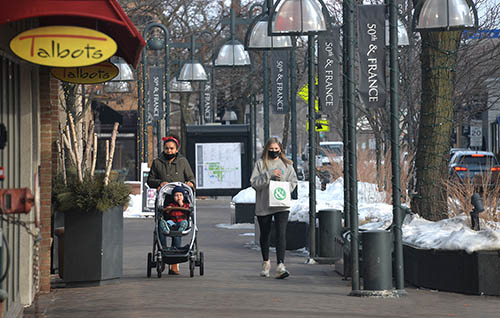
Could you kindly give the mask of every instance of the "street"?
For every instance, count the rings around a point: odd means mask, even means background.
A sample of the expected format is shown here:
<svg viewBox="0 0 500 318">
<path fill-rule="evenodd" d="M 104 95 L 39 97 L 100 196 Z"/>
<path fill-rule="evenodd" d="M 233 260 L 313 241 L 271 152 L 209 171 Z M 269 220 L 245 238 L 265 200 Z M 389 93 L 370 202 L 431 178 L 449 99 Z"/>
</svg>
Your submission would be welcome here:
<svg viewBox="0 0 500 318">
<path fill-rule="evenodd" d="M 407 285 L 408 296 L 400 298 L 361 298 L 348 296 L 351 289 L 350 281 L 346 281 L 334 271 L 331 265 L 306 265 L 306 256 L 288 251 L 285 262 L 292 276 L 284 280 L 259 277 L 260 265 L 260 251 L 244 246 L 255 238 L 239 234 L 254 232 L 250 229 L 233 230 L 215 227 L 217 223 L 229 224 L 231 211 L 228 198 L 222 198 L 215 200 L 198 200 L 199 249 L 205 253 L 205 276 L 200 276 L 196 267 L 195 277 L 190 278 L 187 263 L 181 264 L 181 276 L 164 275 L 158 279 L 153 268 L 152 278 L 146 278 L 146 256 L 152 247 L 153 219 L 124 219 L 124 258 L 123 278 L 117 282 L 99 287 L 65 288 L 63 283 L 54 284 L 51 294 L 42 294 L 33 305 L 25 310 L 24 317 L 69 317 L 73 318 L 88 317 L 267 317 L 490 317 L 498 317 L 500 297 L 475 296 L 419 289 Z M 275 254 L 271 252 L 272 276 L 275 268 Z"/>
</svg>

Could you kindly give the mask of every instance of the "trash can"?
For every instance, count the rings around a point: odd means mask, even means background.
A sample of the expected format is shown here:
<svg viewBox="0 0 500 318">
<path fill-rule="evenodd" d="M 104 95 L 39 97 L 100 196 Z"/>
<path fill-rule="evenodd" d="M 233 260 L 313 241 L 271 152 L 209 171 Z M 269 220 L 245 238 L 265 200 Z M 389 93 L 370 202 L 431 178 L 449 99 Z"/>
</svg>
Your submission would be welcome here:
<svg viewBox="0 0 500 318">
<path fill-rule="evenodd" d="M 361 232 L 362 251 L 362 273 L 364 285 L 364 290 L 392 290 L 392 247 L 391 232 L 384 230 L 371 230 L 367 231 Z"/>
<path fill-rule="evenodd" d="M 341 242 L 342 224 L 342 211 L 334 209 L 325 209 L 318 212 L 319 226 L 319 239 L 317 243 L 319 246 L 319 256 L 334 259 L 342 259 L 343 249 Z"/>
</svg>

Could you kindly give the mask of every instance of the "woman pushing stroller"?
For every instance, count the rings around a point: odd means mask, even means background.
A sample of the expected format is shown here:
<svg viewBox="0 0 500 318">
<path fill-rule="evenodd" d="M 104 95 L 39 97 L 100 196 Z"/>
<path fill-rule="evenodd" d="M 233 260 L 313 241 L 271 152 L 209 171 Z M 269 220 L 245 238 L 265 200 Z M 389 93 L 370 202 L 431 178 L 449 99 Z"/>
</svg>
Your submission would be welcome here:
<svg viewBox="0 0 500 318">
<path fill-rule="evenodd" d="M 164 151 L 160 154 L 158 158 L 153 161 L 148 178 L 147 183 L 149 187 L 154 188 L 161 189 L 165 184 L 173 182 L 182 182 L 194 189 L 195 183 L 194 175 L 188 161 L 183 155 L 179 153 L 180 145 L 179 139 L 175 136 L 171 135 L 163 138 L 164 146 Z M 179 230 L 183 226 L 187 226 L 187 218 L 182 218 L 181 214 L 185 215 L 182 210 L 186 208 L 183 204 L 180 204 L 174 197 L 174 204 L 178 204 L 178 209 L 175 210 L 171 209 L 170 217 L 174 215 L 174 219 L 164 219 L 166 227 L 170 230 L 174 228 L 168 227 L 169 221 L 173 222 L 172 226 Z M 159 235 L 162 246 L 166 247 L 166 232 L 162 228 L 162 224 L 160 221 L 159 228 Z M 179 275 L 179 267 L 177 263 L 170 266 L 169 274 Z M 180 247 L 181 241 L 181 237 L 172 237 L 172 247 Z M 180 188 L 175 194 L 185 196 L 184 190 L 180 187 L 175 188 Z"/>
</svg>

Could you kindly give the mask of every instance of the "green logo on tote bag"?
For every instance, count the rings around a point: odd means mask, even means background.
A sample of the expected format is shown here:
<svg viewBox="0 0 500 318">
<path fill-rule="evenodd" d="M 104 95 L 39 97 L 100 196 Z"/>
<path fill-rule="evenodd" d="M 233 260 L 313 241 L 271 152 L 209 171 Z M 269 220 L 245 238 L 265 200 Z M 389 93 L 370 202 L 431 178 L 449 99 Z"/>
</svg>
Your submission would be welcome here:
<svg viewBox="0 0 500 318">
<path fill-rule="evenodd" d="M 279 200 L 283 200 L 286 199 L 286 193 L 285 189 L 284 189 L 280 187 L 275 188 L 275 189 L 273 194 L 275 199 Z"/>
</svg>

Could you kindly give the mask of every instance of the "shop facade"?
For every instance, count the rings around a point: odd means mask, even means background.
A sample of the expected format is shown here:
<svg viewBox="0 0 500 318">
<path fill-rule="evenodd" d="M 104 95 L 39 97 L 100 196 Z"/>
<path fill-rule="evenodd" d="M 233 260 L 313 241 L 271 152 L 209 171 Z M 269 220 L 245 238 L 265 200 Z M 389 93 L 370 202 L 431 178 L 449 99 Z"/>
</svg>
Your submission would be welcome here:
<svg viewBox="0 0 500 318">
<path fill-rule="evenodd" d="M 4 317 L 17 317 L 22 315 L 23 307 L 31 304 L 38 293 L 50 292 L 51 247 L 53 240 L 51 194 L 52 179 L 57 171 L 57 162 L 58 150 L 55 142 L 58 137 L 60 112 L 59 99 L 60 81 L 52 76 L 49 67 L 26 61 L 13 53 L 10 44 L 11 40 L 23 32 L 41 27 L 54 26 L 67 26 L 89 28 L 106 34 L 116 42 L 117 48 L 115 55 L 121 57 L 132 66 L 136 68 L 142 49 L 145 44 L 143 38 L 115 0 L 89 1 L 42 1 L 18 0 L 3 5 L 0 15 L 0 122 L 4 127 L 1 138 L 6 137 L 5 146 L 0 151 L 0 165 L 4 172 L 4 180 L 0 182 L 0 189 L 29 188 L 35 197 L 34 206 L 28 214 L 2 214 L 0 221 L 1 229 L 4 237 L 1 254 L 5 265 L 7 256 L 8 265 L 1 268 L 0 273 L 6 272 L 5 278 L 0 284 L 4 297 L 2 313 Z"/>
</svg>

